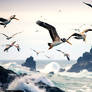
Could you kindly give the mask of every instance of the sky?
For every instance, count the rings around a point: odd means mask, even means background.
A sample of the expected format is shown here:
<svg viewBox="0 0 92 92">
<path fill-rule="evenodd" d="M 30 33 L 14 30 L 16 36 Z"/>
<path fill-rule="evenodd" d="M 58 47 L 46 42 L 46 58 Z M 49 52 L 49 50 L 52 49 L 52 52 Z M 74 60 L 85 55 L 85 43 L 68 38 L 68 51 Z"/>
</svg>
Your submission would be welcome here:
<svg viewBox="0 0 92 92">
<path fill-rule="evenodd" d="M 38 20 L 42 20 L 40 21 L 46 22 L 54 26 L 56 29 L 58 33 L 61 38 L 63 37 L 67 38 L 68 37 L 73 33 L 77 31 L 73 30 L 73 29 L 78 28 L 82 25 L 83 25 L 80 29 L 82 32 L 84 29 L 91 28 L 92 23 L 92 8 L 88 7 L 87 5 L 83 4 L 83 2 L 92 3 L 92 1 L 88 0 L 0 0 L 0 17 L 7 18 L 8 18 L 12 15 L 15 14 L 18 19 L 19 17 L 19 21 L 15 20 L 14 20 L 9 24 L 8 24 L 6 28 L 3 28 L 3 26 L 0 26 L 0 32 L 9 35 L 11 35 L 18 32 L 22 32 L 22 33 L 17 35 L 12 39 L 8 41 L 6 40 L 4 36 L 0 34 L 0 51 L 1 55 L 0 56 L 0 60 L 16 60 L 25 59 L 30 56 L 32 55 L 36 60 L 45 60 L 43 59 L 50 60 L 45 56 L 50 56 L 51 58 L 49 59 L 62 60 L 66 60 L 66 59 L 62 54 L 62 53 L 57 52 L 55 49 L 59 49 L 65 52 L 70 54 L 71 61 L 72 60 L 77 60 L 77 58 L 81 56 L 83 52 L 88 51 L 89 51 L 92 45 L 91 38 L 92 40 L 92 32 L 88 32 L 87 34 L 87 38 L 86 42 L 81 41 L 83 40 L 70 39 L 70 41 L 72 44 L 72 46 L 65 43 L 53 48 L 54 49 L 49 50 L 47 49 L 49 48 L 47 44 L 48 42 L 52 42 L 52 41 L 48 32 L 49 31 L 37 25 L 36 22 Z M 21 49 L 20 52 L 17 52 L 16 48 L 12 47 L 14 48 L 9 49 L 8 54 L 7 52 L 3 52 L 4 49 L 6 44 L 9 44 L 13 42 L 13 41 L 17 41 L 16 44 L 19 44 Z M 31 50 L 31 48 L 36 50 L 39 51 L 44 51 L 44 53 L 40 53 L 39 56 L 35 55 L 37 54 Z M 39 30 L 38 31 L 38 32 L 35 31 Z"/>
</svg>

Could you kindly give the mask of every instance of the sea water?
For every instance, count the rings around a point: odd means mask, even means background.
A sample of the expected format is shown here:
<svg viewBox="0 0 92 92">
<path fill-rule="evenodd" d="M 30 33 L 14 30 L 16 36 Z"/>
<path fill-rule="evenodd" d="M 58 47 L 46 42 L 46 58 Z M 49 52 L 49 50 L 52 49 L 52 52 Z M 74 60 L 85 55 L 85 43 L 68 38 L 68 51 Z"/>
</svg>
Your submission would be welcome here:
<svg viewBox="0 0 92 92">
<path fill-rule="evenodd" d="M 56 62 L 56 64 L 59 64 L 57 65 L 55 66 L 57 67 L 59 65 L 61 69 L 62 68 L 63 68 L 67 69 L 72 66 L 72 64 L 76 62 L 77 61 L 71 61 L 71 62 L 59 60 L 55 61 L 55 60 L 53 61 L 54 60 L 50 61 L 43 60 L 41 61 L 37 61 L 37 70 L 39 70 L 40 71 L 39 75 L 42 76 L 44 76 L 50 80 L 55 86 L 60 88 L 61 89 L 66 91 L 64 92 L 92 92 L 92 72 L 88 72 L 87 70 L 84 70 L 79 73 L 71 73 L 66 71 L 62 72 L 55 72 L 55 74 L 51 76 L 46 72 L 44 71 L 48 71 L 45 69 L 46 67 L 49 68 L 48 65 L 52 63 L 52 65 L 53 70 L 54 68 L 53 66 Z M 35 73 L 30 72 L 30 69 L 25 67 L 21 66 L 22 65 L 18 63 L 20 61 L 17 61 L 17 64 L 16 62 L 12 61 L 13 62 L 8 62 L 0 64 L 2 65 L 2 66 L 8 69 L 10 69 L 16 72 L 16 73 L 20 72 L 24 73 L 22 72 L 26 73 L 24 72 L 28 73 L 28 75 L 32 76 L 32 75 L 36 74 L 34 75 L 38 74 L 37 75 L 39 74 L 35 72 Z M 24 85 L 23 83 L 20 84 L 24 87 L 29 87 L 27 88 L 30 89 L 29 86 L 25 84 L 25 86 Z M 36 92 L 41 92 L 41 90 L 40 90 Z M 33 87 L 34 85 L 29 84 Z M 12 86 L 10 85 L 9 87 L 11 88 Z M 64 62 L 68 62 L 69 63 L 64 63 Z M 23 62 L 25 61 L 21 61 L 21 63 Z M 41 71 L 42 69 L 43 71 L 42 73 Z M 34 89 L 35 87 L 37 91 L 37 89 L 35 86 Z M 55 68 L 55 69 L 57 69 L 59 68 Z M 53 63 L 51 62 L 54 62 L 54 64 Z M 36 77 L 35 75 L 34 77 Z M 27 78 L 28 80 L 28 77 Z M 25 78 L 24 79 L 25 81 Z"/>
</svg>

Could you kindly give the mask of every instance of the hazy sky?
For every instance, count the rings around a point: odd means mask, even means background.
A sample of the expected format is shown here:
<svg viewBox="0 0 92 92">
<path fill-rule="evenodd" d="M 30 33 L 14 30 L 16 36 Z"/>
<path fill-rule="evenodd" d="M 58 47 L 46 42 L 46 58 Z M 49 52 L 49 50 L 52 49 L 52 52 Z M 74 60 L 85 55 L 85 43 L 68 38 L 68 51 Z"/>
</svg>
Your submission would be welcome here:
<svg viewBox="0 0 92 92">
<path fill-rule="evenodd" d="M 85 24 L 87 25 L 80 27 L 81 31 L 88 28 L 91 28 L 92 26 L 90 26 L 92 22 L 92 8 L 89 7 L 82 3 L 82 1 L 90 3 L 92 3 L 90 0 L 0 0 L 0 17 L 1 17 L 7 18 L 14 14 L 16 14 L 16 17 L 20 19 L 19 21 L 14 20 L 9 24 L 8 24 L 6 28 L 3 28 L 3 26 L 0 26 L 0 29 L 1 33 L 4 33 L 8 35 L 11 35 L 17 32 L 23 31 L 23 33 L 19 34 L 9 41 L 6 41 L 6 40 L 2 34 L 0 37 L 0 43 L 1 47 L 0 50 L 1 56 L 0 54 L 0 59 L 25 59 L 31 55 L 32 55 L 36 58 L 34 59 L 48 59 L 43 55 L 51 56 L 51 59 L 66 59 L 62 54 L 54 50 L 56 49 L 60 49 L 65 52 L 70 53 L 70 56 L 72 60 L 76 59 L 80 56 L 81 56 L 83 52 L 88 51 L 90 50 L 92 43 L 91 41 L 92 37 L 92 32 L 89 32 L 88 34 L 86 43 L 85 44 L 82 40 L 78 40 L 72 39 L 70 40 L 73 45 L 71 46 L 65 43 L 66 44 L 62 44 L 48 51 L 48 47 L 47 43 L 52 41 L 47 30 L 37 25 L 36 26 L 36 21 L 39 20 L 41 20 L 50 24 L 51 24 L 56 27 L 57 31 L 61 38 L 62 37 L 66 37 L 66 38 L 72 34 L 72 33 L 76 31 L 72 30 L 75 28 L 79 28 L 81 25 Z M 5 47 L 5 44 L 8 44 L 15 40 L 17 41 L 16 43 L 20 44 L 21 51 L 19 52 L 17 52 L 16 48 L 11 48 L 8 53 L 2 51 Z M 45 53 L 42 53 L 37 56 L 36 55 L 30 48 L 32 48 L 38 51 L 45 51 Z M 37 30 L 39 30 L 39 32 L 34 32 Z M 61 10 L 61 12 L 58 11 Z"/>
</svg>

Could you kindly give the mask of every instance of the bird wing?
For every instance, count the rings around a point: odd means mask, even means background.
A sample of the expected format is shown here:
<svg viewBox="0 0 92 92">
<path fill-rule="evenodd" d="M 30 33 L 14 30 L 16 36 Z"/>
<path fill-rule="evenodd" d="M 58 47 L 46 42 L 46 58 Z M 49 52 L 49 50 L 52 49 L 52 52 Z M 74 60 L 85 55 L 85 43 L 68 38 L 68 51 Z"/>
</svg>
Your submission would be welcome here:
<svg viewBox="0 0 92 92">
<path fill-rule="evenodd" d="M 0 21 L 3 22 L 7 21 L 7 19 L 1 18 L 0 17 Z"/>
<path fill-rule="evenodd" d="M 1 34 L 5 36 L 6 37 L 8 37 L 6 34 L 0 33 Z"/>
<path fill-rule="evenodd" d="M 87 29 L 83 31 L 82 30 L 81 34 L 87 33 L 88 31 L 92 31 L 92 29 Z"/>
<path fill-rule="evenodd" d="M 82 2 L 85 4 L 92 8 L 92 5 L 88 3 Z"/>
<path fill-rule="evenodd" d="M 39 52 L 35 51 L 37 50 L 32 49 L 38 56 Z"/>
<path fill-rule="evenodd" d="M 8 51 L 8 49 L 12 46 L 10 45 L 6 45 L 6 49 L 5 47 L 4 51 Z"/>
<path fill-rule="evenodd" d="M 45 55 L 47 58 L 51 58 L 49 56 Z"/>
<path fill-rule="evenodd" d="M 12 46 L 17 42 L 15 41 L 11 43 Z"/>
<path fill-rule="evenodd" d="M 18 49 L 16 50 L 20 51 L 20 48 L 18 44 L 17 44 L 15 45 L 14 46 Z"/>
<path fill-rule="evenodd" d="M 12 37 L 20 33 L 21 33 L 23 32 L 19 32 L 14 34 L 10 37 Z"/>
<path fill-rule="evenodd" d="M 64 52 L 60 50 L 55 49 L 58 51 L 63 53 L 64 55 Z"/>
<path fill-rule="evenodd" d="M 67 61 L 70 61 L 70 59 L 68 55 L 65 57 L 69 60 Z"/>
<path fill-rule="evenodd" d="M 67 41 L 68 40 L 73 36 L 80 36 L 82 35 L 78 33 L 74 33 L 69 37 L 68 37 Z"/>
<path fill-rule="evenodd" d="M 56 33 L 56 28 L 51 25 L 50 25 L 47 23 L 40 21 L 35 22 L 40 26 L 46 28 L 48 30 L 53 41 L 60 41 L 60 38 L 57 32 Z"/>
<path fill-rule="evenodd" d="M 37 51 L 33 49 L 32 49 L 35 53 Z"/>
</svg>

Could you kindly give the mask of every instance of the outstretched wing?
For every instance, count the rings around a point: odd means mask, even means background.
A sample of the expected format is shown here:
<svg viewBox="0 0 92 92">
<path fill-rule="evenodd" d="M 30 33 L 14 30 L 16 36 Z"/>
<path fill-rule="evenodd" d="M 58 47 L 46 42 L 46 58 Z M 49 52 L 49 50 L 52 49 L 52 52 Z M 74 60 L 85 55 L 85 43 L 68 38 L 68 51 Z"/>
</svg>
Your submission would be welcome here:
<svg viewBox="0 0 92 92">
<path fill-rule="evenodd" d="M 20 51 L 20 48 L 18 44 L 17 44 L 15 45 L 14 46 L 18 49 L 16 50 Z"/>
<path fill-rule="evenodd" d="M 70 59 L 68 55 L 65 57 L 69 60 L 67 61 L 70 61 Z"/>
<path fill-rule="evenodd" d="M 8 37 L 6 34 L 0 33 L 1 34 L 5 36 L 6 37 Z"/>
<path fill-rule="evenodd" d="M 11 43 L 12 46 L 17 42 L 15 41 Z"/>
<path fill-rule="evenodd" d="M 39 52 L 35 51 L 37 50 L 32 49 L 38 56 Z"/>
<path fill-rule="evenodd" d="M 6 45 L 6 49 L 5 47 L 4 52 L 10 50 L 8 49 L 12 46 L 9 45 Z"/>
<path fill-rule="evenodd" d="M 0 17 L 0 21 L 3 22 L 7 21 L 7 19 L 1 18 Z"/>
<path fill-rule="evenodd" d="M 50 25 L 47 23 L 40 21 L 35 22 L 40 26 L 46 28 L 48 30 L 53 41 L 60 41 L 60 38 L 57 32 L 56 33 L 56 28 L 51 25 Z"/>
<path fill-rule="evenodd" d="M 82 35 L 78 33 L 74 33 L 67 39 L 68 41 L 71 37 L 76 36 L 80 36 Z"/>
<path fill-rule="evenodd" d="M 87 33 L 88 31 L 92 31 L 92 29 L 87 29 L 83 31 L 82 30 L 81 34 Z"/>
<path fill-rule="evenodd" d="M 85 4 L 92 8 L 92 5 L 88 3 L 82 2 Z"/>
<path fill-rule="evenodd" d="M 56 49 L 58 51 L 63 53 L 64 55 L 64 52 L 60 50 Z"/>
<path fill-rule="evenodd" d="M 21 33 L 23 32 L 19 32 L 14 34 L 10 37 L 12 37 L 20 33 Z"/>
</svg>

